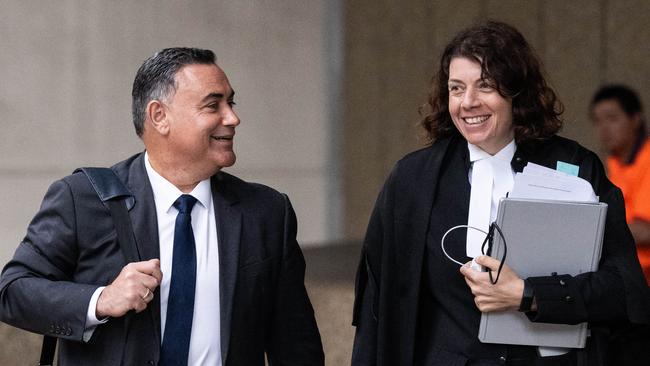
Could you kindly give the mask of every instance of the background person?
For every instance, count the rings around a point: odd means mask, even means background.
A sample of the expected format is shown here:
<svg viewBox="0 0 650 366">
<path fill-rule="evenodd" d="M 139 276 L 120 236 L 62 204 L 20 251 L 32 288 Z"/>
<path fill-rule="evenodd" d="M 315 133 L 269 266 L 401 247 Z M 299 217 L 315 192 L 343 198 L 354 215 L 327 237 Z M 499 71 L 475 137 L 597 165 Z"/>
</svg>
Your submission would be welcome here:
<svg viewBox="0 0 650 366">
<path fill-rule="evenodd" d="M 324 365 L 324 355 L 313 311 L 303 284 L 305 264 L 296 239 L 296 219 L 288 197 L 265 186 L 245 182 L 220 170 L 235 163 L 234 143 L 235 129 L 241 122 L 234 110 L 234 91 L 211 51 L 191 48 L 167 48 L 146 59 L 137 73 L 133 84 L 133 123 L 147 150 L 111 167 L 135 196 L 135 204 L 129 213 L 142 261 L 125 265 L 110 215 L 83 174 L 75 173 L 52 184 L 11 261 L 5 266 L 0 281 L 0 320 L 29 331 L 59 337 L 59 365 L 265 365 L 265 355 L 272 365 Z"/>
<path fill-rule="evenodd" d="M 623 193 L 628 225 L 637 245 L 637 252 L 648 284 L 650 284 L 650 145 L 641 102 L 635 91 L 623 85 L 608 85 L 601 88 L 594 94 L 590 108 L 590 114 L 595 126 L 602 145 L 609 155 L 606 162 L 608 177 Z"/>
<path fill-rule="evenodd" d="M 511 26 L 497 22 L 487 22 L 461 31 L 447 46 L 442 55 L 438 72 L 431 85 L 430 108 L 422 123 L 431 142 L 430 146 L 410 154 L 397 163 L 381 191 L 367 229 L 358 270 L 353 322 L 356 328 L 352 365 L 573 365 L 585 360 L 605 362 L 603 343 L 610 325 L 629 322 L 650 323 L 650 298 L 635 253 L 632 237 L 624 221 L 623 200 L 619 190 L 608 181 L 598 157 L 575 142 L 556 135 L 561 126 L 562 106 L 543 78 L 539 61 L 521 34 Z M 609 205 L 602 255 L 598 270 L 574 276 L 562 274 L 521 279 L 505 264 L 497 285 L 491 284 L 487 273 L 473 270 L 466 265 L 460 268 L 444 256 L 440 244 L 443 234 L 453 226 L 471 223 L 479 217 L 496 217 L 496 202 L 512 188 L 513 175 L 531 162 L 555 169 L 557 161 L 579 166 L 579 176 L 590 182 L 597 195 Z M 524 311 L 531 321 L 566 324 L 589 322 L 592 334 L 585 349 L 549 357 L 540 357 L 536 347 L 480 343 L 477 337 L 481 312 L 508 311 Z M 453 258 L 466 256 L 467 239 L 458 237 L 445 243 Z M 476 261 L 494 272 L 500 262 L 481 255 Z M 478 174 L 486 165 L 493 174 L 489 181 Z M 486 202 L 473 192 L 485 189 L 491 197 Z"/>
</svg>

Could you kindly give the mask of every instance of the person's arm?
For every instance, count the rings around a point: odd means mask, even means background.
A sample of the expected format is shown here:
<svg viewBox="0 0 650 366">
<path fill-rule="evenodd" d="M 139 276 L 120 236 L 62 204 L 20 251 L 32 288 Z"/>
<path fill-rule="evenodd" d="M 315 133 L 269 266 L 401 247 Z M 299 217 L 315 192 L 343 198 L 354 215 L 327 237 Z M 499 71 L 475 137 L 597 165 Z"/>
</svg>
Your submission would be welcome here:
<svg viewBox="0 0 650 366">
<path fill-rule="evenodd" d="M 611 321 L 625 318 L 625 298 L 620 278 L 611 268 L 583 274 L 575 277 L 568 275 L 557 275 L 534 277 L 530 277 L 526 279 L 534 295 L 530 309 L 525 309 L 527 315 L 532 321 L 565 324 L 576 324 L 587 321 Z M 477 307 L 481 312 L 514 311 L 520 310 L 524 289 L 524 281 L 509 266 L 504 265 L 497 284 L 491 283 L 487 272 L 476 271 L 467 264 L 461 267 L 461 271 L 474 296 L 474 300 Z M 476 259 L 477 263 L 491 270 L 496 274 L 500 261 L 487 256 L 481 256 Z M 597 282 L 596 286 L 592 286 L 591 281 Z M 615 296 L 610 300 L 605 296 Z"/>
<path fill-rule="evenodd" d="M 648 289 L 642 277 L 631 235 L 625 220 L 625 213 L 622 194 L 606 180 L 603 166 L 595 155 L 591 154 L 581 165 L 581 172 L 589 172 L 585 178 L 593 184 L 602 201 L 608 204 L 602 252 L 598 270 L 573 276 L 565 274 L 550 275 L 526 278 L 534 292 L 534 308 L 525 314 L 533 321 L 547 323 L 568 324 L 576 324 L 584 322 L 593 322 L 616 323 L 631 321 L 647 321 Z M 510 268 L 505 264 L 501 275 L 505 280 L 499 279 L 499 285 L 490 285 L 487 276 L 474 274 L 467 268 L 461 270 L 466 277 L 471 273 L 472 293 L 482 295 L 478 306 L 489 311 L 516 310 L 515 305 L 522 299 L 523 287 L 518 276 L 509 276 Z M 484 262 L 477 260 L 482 265 L 497 269 L 499 261 Z"/>
<path fill-rule="evenodd" d="M 86 315 L 86 320 L 84 332 L 82 338 L 84 342 L 88 342 L 91 339 L 94 332 L 99 325 L 107 322 L 109 317 L 105 317 L 101 319 L 98 319 L 96 309 L 97 305 L 97 301 L 102 292 L 105 287 L 103 286 L 97 289 L 93 294 L 89 303 Z"/>
<path fill-rule="evenodd" d="M 71 187 L 64 179 L 53 183 L 45 197 L 39 211 L 29 225 L 26 237 L 19 246 L 13 258 L 4 268 L 0 282 L 0 320 L 14 326 L 34 332 L 77 341 L 88 341 L 93 333 L 88 331 L 97 324 L 88 322 L 88 313 L 95 297 L 97 301 L 94 309 L 96 318 L 120 317 L 130 310 L 142 311 L 153 298 L 153 292 L 162 278 L 158 259 L 130 264 L 124 267 L 116 279 L 99 293 L 99 285 L 77 283 L 74 278 L 80 254 L 77 229 L 78 219 Z M 150 288 L 149 294 L 145 287 Z"/>
<path fill-rule="evenodd" d="M 97 326 L 107 322 L 109 318 L 121 317 L 131 310 L 138 313 L 146 309 L 149 302 L 154 299 L 154 291 L 160 285 L 162 278 L 159 259 L 150 259 L 152 260 L 131 263 L 126 265 L 117 277 L 110 285 L 100 287 L 94 292 L 87 309 L 86 324 L 83 336 L 83 342 L 89 342 Z"/>
<path fill-rule="evenodd" d="M 615 264 L 618 260 L 609 248 L 617 242 L 626 240 L 625 236 L 617 232 L 613 223 L 606 231 L 604 242 L 603 257 L 598 271 L 584 273 L 576 276 L 564 274 L 533 277 L 526 278 L 533 291 L 534 299 L 531 309 L 526 314 L 532 321 L 563 324 L 576 324 L 587 321 L 597 321 L 612 322 L 626 319 L 626 295 L 622 279 Z M 491 284 L 487 273 L 473 270 L 466 265 L 461 268 L 461 272 L 464 276 L 474 296 L 477 308 L 483 312 L 519 310 L 524 288 L 523 280 L 506 264 L 496 285 Z M 477 263 L 496 272 L 500 262 L 490 257 L 482 256 L 477 258 Z"/>
<path fill-rule="evenodd" d="M 373 273 L 367 253 L 368 246 L 375 247 L 382 247 L 378 244 L 381 239 L 381 220 L 376 207 L 372 214 L 362 250 L 357 271 L 355 287 L 355 300 L 353 312 L 353 324 L 356 328 L 352 356 L 352 366 L 370 366 L 376 364 L 377 350 L 377 331 L 378 323 L 376 298 L 378 294 L 378 288 L 377 279 Z"/>
<path fill-rule="evenodd" d="M 548 323 L 575 324 L 587 321 L 596 322 L 614 322 L 627 320 L 627 294 L 620 269 L 635 255 L 631 242 L 631 236 L 628 231 L 621 210 L 622 205 L 616 202 L 616 191 L 609 200 L 611 210 L 608 213 L 602 255 L 598 270 L 574 276 L 562 274 L 532 277 L 526 279 L 533 288 L 535 307 L 525 314 L 533 321 Z M 472 280 L 468 282 L 475 296 L 480 296 L 477 306 L 483 311 L 517 310 L 523 291 L 522 280 L 505 264 L 498 285 L 491 285 L 485 273 L 476 274 L 468 268 L 461 269 L 464 275 Z M 498 267 L 498 261 L 488 257 L 481 257 L 476 261 L 482 265 L 494 269 Z"/>
<path fill-rule="evenodd" d="M 7 263 L 0 279 L 0 321 L 34 332 L 77 341 L 81 341 L 85 328 L 87 308 L 91 298 L 98 286 L 73 282 L 72 274 L 76 265 L 77 252 L 76 217 L 71 189 L 63 179 L 52 184 L 45 196 L 40 209 L 30 224 L 25 238 L 18 247 L 12 260 Z"/>
<path fill-rule="evenodd" d="M 378 329 L 381 318 L 379 311 L 381 279 L 381 265 L 384 245 L 388 245 L 384 240 L 386 233 L 385 223 L 394 222 L 392 217 L 395 203 L 396 178 L 400 175 L 397 165 L 389 175 L 379 194 L 371 215 L 364 239 L 356 277 L 355 290 L 355 299 L 353 311 L 353 324 L 356 328 L 352 354 L 351 366 L 372 366 L 377 364 L 379 342 Z"/>
<path fill-rule="evenodd" d="M 637 246 L 643 246 L 647 247 L 650 246 L 650 222 L 640 219 L 636 219 L 628 225 Z M 650 189 L 650 186 L 647 188 Z"/>
<path fill-rule="evenodd" d="M 570 324 L 576 324 L 584 322 L 603 322 L 612 323 L 627 320 L 626 303 L 626 298 L 622 279 L 613 266 L 586 273 L 573 277 L 569 275 L 560 275 L 533 277 L 526 279 L 533 285 L 535 296 L 536 308 L 526 314 L 531 321 L 547 323 Z"/>
<path fill-rule="evenodd" d="M 487 312 L 513 310 L 518 310 L 521 301 L 524 288 L 524 282 L 508 265 L 504 265 L 496 285 L 491 283 L 488 272 L 479 271 L 471 268 L 467 262 L 465 265 L 461 266 L 460 271 L 474 296 L 474 301 L 478 309 L 482 312 Z M 496 273 L 501 262 L 488 256 L 480 256 L 475 259 L 478 264 Z"/>
<path fill-rule="evenodd" d="M 601 258 L 599 264 L 598 270 L 573 276 L 562 274 L 529 278 L 534 288 L 538 311 L 526 313 L 531 320 L 541 322 L 574 324 L 586 321 L 607 323 L 638 322 L 645 322 L 649 320 L 648 308 L 650 308 L 648 289 L 639 266 L 633 239 L 625 219 L 625 205 L 621 191 L 607 180 L 600 160 L 592 152 L 581 164 L 580 171 L 584 174 L 583 178 L 590 181 L 601 201 L 608 204 Z"/>
<path fill-rule="evenodd" d="M 288 198 L 283 195 L 285 208 L 284 217 L 284 247 L 277 287 L 273 315 L 271 345 L 267 352 L 269 363 L 273 365 L 324 365 L 324 355 L 320 335 L 316 323 L 313 309 L 304 285 L 305 261 L 296 239 L 297 222 L 295 214 Z"/>
<path fill-rule="evenodd" d="M 637 246 L 650 246 L 650 166 L 645 166 L 639 165 L 634 168 L 638 170 L 638 182 L 635 182 L 636 189 L 633 189 L 634 194 L 625 197 L 625 202 L 626 210 L 631 218 L 631 222 L 628 222 L 629 228 L 633 236 Z M 650 161 L 647 157 L 639 156 L 640 161 L 639 164 Z"/>
</svg>

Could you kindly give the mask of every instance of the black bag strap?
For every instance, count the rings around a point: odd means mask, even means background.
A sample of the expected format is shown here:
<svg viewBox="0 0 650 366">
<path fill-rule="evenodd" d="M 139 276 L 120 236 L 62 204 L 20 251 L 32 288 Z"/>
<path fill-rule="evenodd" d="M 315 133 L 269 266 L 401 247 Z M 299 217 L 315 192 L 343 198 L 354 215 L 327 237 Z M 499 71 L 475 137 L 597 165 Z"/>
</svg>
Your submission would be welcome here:
<svg viewBox="0 0 650 366">
<path fill-rule="evenodd" d="M 136 245 L 130 218 L 128 212 L 135 204 L 135 200 L 133 195 L 111 168 L 78 168 L 75 172 L 81 171 L 86 175 L 101 201 L 109 209 L 116 231 L 119 245 L 127 263 L 140 261 L 140 255 Z"/>
<path fill-rule="evenodd" d="M 140 261 L 140 255 L 137 246 L 135 242 L 133 230 L 127 208 L 123 200 L 117 201 L 112 200 L 107 202 L 115 227 L 119 244 L 120 244 L 121 250 L 125 258 L 126 263 L 136 262 Z"/>
<path fill-rule="evenodd" d="M 52 366 L 57 342 L 57 338 L 49 336 L 44 336 L 43 339 L 42 348 L 40 358 L 38 365 L 41 366 Z"/>
<path fill-rule="evenodd" d="M 111 168 L 78 168 L 75 172 L 83 172 L 87 177 L 102 202 L 109 210 L 115 226 L 118 242 L 127 263 L 140 261 L 140 256 L 136 245 L 130 218 L 128 212 L 132 208 L 135 203 L 134 197 Z M 56 348 L 57 338 L 45 335 L 43 339 L 41 354 L 38 366 L 52 366 Z"/>
</svg>

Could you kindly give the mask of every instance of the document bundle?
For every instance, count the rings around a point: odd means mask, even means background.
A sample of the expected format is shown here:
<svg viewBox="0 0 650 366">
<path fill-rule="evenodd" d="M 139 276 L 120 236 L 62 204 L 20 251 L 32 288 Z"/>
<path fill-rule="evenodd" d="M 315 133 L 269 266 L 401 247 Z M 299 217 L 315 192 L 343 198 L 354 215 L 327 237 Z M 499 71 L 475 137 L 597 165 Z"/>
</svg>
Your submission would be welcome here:
<svg viewBox="0 0 650 366">
<path fill-rule="evenodd" d="M 502 199 L 499 205 L 496 222 L 503 232 L 503 237 L 507 242 L 507 264 L 522 278 L 538 276 L 549 276 L 553 273 L 575 275 L 596 270 L 600 258 L 606 217 L 607 205 L 599 202 L 589 182 L 578 177 L 529 163 L 523 172 L 515 176 L 513 189 L 507 198 Z M 585 346 L 587 334 L 587 324 L 570 325 L 558 324 L 532 323 L 522 312 L 488 312 L 482 315 L 479 332 L 479 340 L 486 343 L 516 344 L 555 347 L 581 348 Z M 502 239 L 496 236 L 491 255 L 495 258 L 501 258 L 504 248 Z"/>
</svg>

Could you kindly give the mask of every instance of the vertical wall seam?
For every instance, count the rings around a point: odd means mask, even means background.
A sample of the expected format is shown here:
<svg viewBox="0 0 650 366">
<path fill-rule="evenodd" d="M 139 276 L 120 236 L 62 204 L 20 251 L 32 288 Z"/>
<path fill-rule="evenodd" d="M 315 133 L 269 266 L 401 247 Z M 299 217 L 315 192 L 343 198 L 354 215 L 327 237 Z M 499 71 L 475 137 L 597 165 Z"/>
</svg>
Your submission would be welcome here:
<svg viewBox="0 0 650 366">
<path fill-rule="evenodd" d="M 326 1 L 325 44 L 324 56 L 327 61 L 326 65 L 328 77 L 326 79 L 327 97 L 329 101 L 327 134 L 329 143 L 327 148 L 328 154 L 325 170 L 326 175 L 325 200 L 326 233 L 325 238 L 328 242 L 341 241 L 344 235 L 344 194 L 342 172 L 344 141 L 345 137 L 342 118 L 344 118 L 343 103 L 344 81 L 345 53 L 343 49 L 345 42 L 345 25 L 344 19 L 345 15 L 342 0 Z"/>
<path fill-rule="evenodd" d="M 607 48 L 608 44 L 607 39 L 607 25 L 608 19 L 607 15 L 608 7 L 608 0 L 600 0 L 600 10 L 599 49 L 599 74 L 598 79 L 600 84 L 605 83 L 606 79 L 607 70 L 608 64 L 607 60 L 608 56 Z"/>
<path fill-rule="evenodd" d="M 547 47 L 546 40 L 547 42 L 546 31 L 546 27 L 547 25 L 545 19 L 545 1 L 541 1 L 537 1 L 538 24 L 537 33 L 538 47 L 537 52 L 540 56 L 542 60 L 547 60 Z"/>
</svg>

